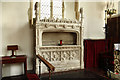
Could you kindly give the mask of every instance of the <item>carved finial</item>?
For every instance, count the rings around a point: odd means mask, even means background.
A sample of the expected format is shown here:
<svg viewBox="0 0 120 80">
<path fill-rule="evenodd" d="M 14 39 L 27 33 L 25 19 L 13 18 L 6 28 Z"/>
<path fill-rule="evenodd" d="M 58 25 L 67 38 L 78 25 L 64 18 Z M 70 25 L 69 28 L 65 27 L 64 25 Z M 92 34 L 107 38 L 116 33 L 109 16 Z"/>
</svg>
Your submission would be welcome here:
<svg viewBox="0 0 120 80">
<path fill-rule="evenodd" d="M 80 12 L 81 16 L 80 15 L 81 19 L 81 23 L 83 20 L 83 8 L 80 8 Z"/>
<path fill-rule="evenodd" d="M 39 3 L 37 1 L 35 4 L 35 9 L 36 21 L 39 21 Z"/>
</svg>

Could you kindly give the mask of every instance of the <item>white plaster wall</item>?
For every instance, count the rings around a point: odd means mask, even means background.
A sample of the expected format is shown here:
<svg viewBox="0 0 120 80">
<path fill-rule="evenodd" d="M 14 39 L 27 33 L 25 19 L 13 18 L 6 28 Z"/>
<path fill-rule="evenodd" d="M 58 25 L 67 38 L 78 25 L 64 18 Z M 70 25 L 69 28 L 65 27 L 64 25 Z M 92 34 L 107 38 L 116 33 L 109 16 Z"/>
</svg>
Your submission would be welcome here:
<svg viewBox="0 0 120 80">
<path fill-rule="evenodd" d="M 2 45 L 2 3 L 0 1 L 0 45 Z M 0 80 L 1 80 L 2 76 L 2 69 L 1 71 L 2 67 L 1 69 L 2 65 L 0 63 Z M 2 46 L 0 46 L 0 55 L 2 55 Z"/>
<path fill-rule="evenodd" d="M 2 44 L 2 3 L 0 1 L 0 44 Z M 2 55 L 2 46 L 0 46 L 0 55 Z"/>
<path fill-rule="evenodd" d="M 75 20 L 75 16 L 74 5 L 75 5 L 74 2 L 65 2 L 64 14 L 64 18 L 68 19 Z"/>
<path fill-rule="evenodd" d="M 104 30 L 103 32 L 103 27 L 105 27 L 104 23 L 105 21 L 104 22 L 105 14 L 104 16 L 105 6 L 106 8 L 105 2 L 79 2 L 79 10 L 81 6 L 83 9 L 83 16 L 84 14 L 83 18 L 84 16 L 83 20 L 84 34 L 84 38 L 87 39 L 104 39 L 105 37 Z M 65 2 L 65 11 L 64 15 L 65 13 L 65 18 L 75 20 L 75 15 L 74 6 L 74 2 Z"/>
<path fill-rule="evenodd" d="M 119 13 L 120 9 L 119 11 L 120 7 L 119 9 L 120 4 L 119 1 L 117 1 L 114 3 L 114 7 L 116 10 L 116 14 L 119 14 L 120 12 Z"/>
<path fill-rule="evenodd" d="M 12 45 L 17 44 L 19 46 L 19 50 L 17 51 L 17 55 L 27 55 L 27 65 L 28 63 L 27 69 L 30 70 L 32 69 L 32 65 L 33 49 L 33 33 L 32 29 L 30 29 L 28 22 L 28 13 L 27 13 L 29 6 L 29 2 L 2 2 L 2 54 L 0 55 L 11 55 L 11 52 L 9 51 L 7 51 L 7 45 Z M 22 62 L 21 64 L 16 63 L 18 64 L 15 64 L 3 65 L 2 71 L 2 75 L 3 77 L 6 76 L 16 75 L 23 74 L 23 66 Z"/>
<path fill-rule="evenodd" d="M 118 14 L 120 14 L 120 0 L 118 3 Z"/>
<path fill-rule="evenodd" d="M 84 39 L 104 39 L 105 37 L 105 35 L 103 31 L 103 27 L 105 26 L 104 23 L 104 15 L 105 3 L 103 2 L 80 2 L 80 7 L 84 8 L 83 9 L 83 18 L 84 16 L 83 20 L 83 24 L 84 30 L 83 29 L 84 33 Z"/>
</svg>

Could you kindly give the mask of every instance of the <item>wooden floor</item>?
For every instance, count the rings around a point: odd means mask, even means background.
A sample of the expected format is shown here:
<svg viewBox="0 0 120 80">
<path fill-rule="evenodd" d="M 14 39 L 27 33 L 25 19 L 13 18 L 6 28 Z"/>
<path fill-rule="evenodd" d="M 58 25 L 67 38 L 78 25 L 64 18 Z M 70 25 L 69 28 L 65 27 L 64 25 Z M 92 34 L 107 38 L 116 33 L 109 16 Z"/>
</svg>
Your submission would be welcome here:
<svg viewBox="0 0 120 80">
<path fill-rule="evenodd" d="M 57 73 L 54 74 L 53 72 L 51 79 L 52 80 L 110 80 L 108 79 L 105 77 L 104 78 L 104 73 L 102 76 L 101 73 L 97 74 L 98 73 L 88 70 L 73 70 L 75 71 L 71 71 L 62 73 L 61 72 L 56 74 Z M 42 75 L 41 78 L 43 80 L 48 80 L 48 75 Z"/>
<path fill-rule="evenodd" d="M 57 73 L 53 73 L 51 79 L 52 80 L 109 80 L 109 79 L 105 77 L 103 73 L 98 73 L 98 72 L 94 70 L 90 71 L 92 70 L 75 70 L 73 71 L 61 72 Z M 22 75 L 21 76 L 7 77 L 2 78 L 2 80 L 28 80 L 26 76 Z M 40 80 L 48 80 L 48 75 L 44 74 L 43 76 L 42 74 Z"/>
</svg>

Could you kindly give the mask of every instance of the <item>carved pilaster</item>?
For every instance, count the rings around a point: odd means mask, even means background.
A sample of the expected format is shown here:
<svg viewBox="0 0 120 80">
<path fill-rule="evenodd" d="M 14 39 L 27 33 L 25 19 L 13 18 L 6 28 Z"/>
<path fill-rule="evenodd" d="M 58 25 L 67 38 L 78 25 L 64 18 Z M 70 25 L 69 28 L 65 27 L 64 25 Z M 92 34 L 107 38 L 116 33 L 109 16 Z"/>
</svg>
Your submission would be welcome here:
<svg viewBox="0 0 120 80">
<path fill-rule="evenodd" d="M 39 3 L 37 1 L 35 4 L 35 10 L 36 20 L 38 23 L 39 19 Z"/>
<path fill-rule="evenodd" d="M 50 5 L 50 18 L 53 18 L 53 0 L 51 0 Z"/>
<path fill-rule="evenodd" d="M 83 18 L 83 8 L 80 8 L 80 18 L 81 24 L 82 26 Z"/>
<path fill-rule="evenodd" d="M 83 33 L 84 35 L 83 30 L 84 32 L 82 23 L 83 21 L 83 8 L 80 8 L 80 17 L 79 15 L 81 24 L 80 31 L 80 38 L 79 36 L 80 40 L 80 46 L 81 44 L 80 53 L 80 68 L 83 69 L 84 67 L 84 60 L 83 55 L 84 57 L 84 53 L 83 50 L 84 52 L 83 39 Z"/>
<path fill-rule="evenodd" d="M 64 7 L 65 9 L 64 4 L 64 0 L 62 2 L 62 17 L 64 20 L 64 9 L 65 11 Z"/>
<path fill-rule="evenodd" d="M 79 20 L 79 14 L 78 10 L 79 4 L 77 0 L 75 2 L 75 14 L 76 20 L 80 21 Z"/>
<path fill-rule="evenodd" d="M 31 0 L 30 5 L 30 24 L 32 27 L 33 23 L 33 1 Z"/>
</svg>

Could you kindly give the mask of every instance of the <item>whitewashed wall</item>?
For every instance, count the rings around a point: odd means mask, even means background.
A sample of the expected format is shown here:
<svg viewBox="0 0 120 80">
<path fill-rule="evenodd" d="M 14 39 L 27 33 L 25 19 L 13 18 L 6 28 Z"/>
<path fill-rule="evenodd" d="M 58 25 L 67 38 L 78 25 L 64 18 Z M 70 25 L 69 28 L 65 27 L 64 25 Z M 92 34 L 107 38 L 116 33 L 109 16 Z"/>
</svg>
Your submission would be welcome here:
<svg viewBox="0 0 120 80">
<path fill-rule="evenodd" d="M 0 44 L 2 45 L 2 3 L 0 1 Z M 2 67 L 1 69 L 2 65 L 0 63 L 0 80 L 1 80 L 2 76 L 2 70 L 1 72 Z M 2 47 L 1 45 L 0 48 L 0 55 L 2 55 Z"/>
<path fill-rule="evenodd" d="M 0 1 L 0 44 L 2 44 L 2 3 Z M 2 46 L 0 46 L 0 55 L 2 55 Z"/>
<path fill-rule="evenodd" d="M 118 7 L 118 14 L 120 14 L 120 2 L 119 0 Z"/>
<path fill-rule="evenodd" d="M 32 29 L 30 29 L 28 22 L 28 14 L 27 12 L 29 7 L 29 3 L 25 2 L 3 2 L 2 5 L 2 54 L 0 55 L 11 55 L 11 52 L 9 51 L 7 51 L 7 45 L 11 45 L 16 44 L 19 46 L 19 50 L 17 52 L 18 55 L 27 55 L 27 61 L 28 59 L 27 64 L 28 64 L 27 69 L 30 70 L 32 69 L 32 64 L 33 48 L 33 33 Z M 2 76 L 7 76 L 23 74 L 23 69 L 24 69 L 22 64 L 12 64 L 10 65 L 3 65 L 2 72 Z"/>
<path fill-rule="evenodd" d="M 83 14 L 84 16 L 83 20 L 84 34 L 84 38 L 87 39 L 104 39 L 105 37 L 105 35 L 103 31 L 103 27 L 105 26 L 104 23 L 104 17 L 105 3 L 103 2 L 80 2 L 80 7 L 84 8 L 83 9 Z"/>
<path fill-rule="evenodd" d="M 64 11 L 65 9 L 64 14 L 64 18 L 71 19 L 71 20 L 75 20 L 75 13 L 74 8 L 75 4 L 72 2 L 65 2 L 65 7 Z"/>
</svg>

